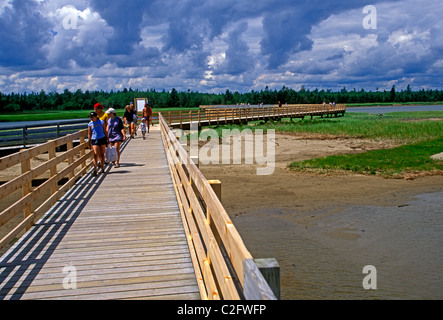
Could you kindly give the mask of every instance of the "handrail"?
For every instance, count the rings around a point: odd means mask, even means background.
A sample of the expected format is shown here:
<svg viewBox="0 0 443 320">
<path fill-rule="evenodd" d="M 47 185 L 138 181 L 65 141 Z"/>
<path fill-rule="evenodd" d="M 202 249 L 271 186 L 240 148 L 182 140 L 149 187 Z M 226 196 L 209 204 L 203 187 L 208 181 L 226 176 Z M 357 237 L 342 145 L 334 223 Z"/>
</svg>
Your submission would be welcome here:
<svg viewBox="0 0 443 320">
<path fill-rule="evenodd" d="M 2 128 L 0 128 L 0 147 L 20 146 L 24 148 L 43 143 L 51 139 L 56 139 L 69 134 L 74 133 L 85 128 L 89 120 L 87 119 L 72 119 L 70 120 L 56 120 L 32 122 L 24 123 L 20 124 L 2 123 Z"/>
<path fill-rule="evenodd" d="M 175 135 L 170 129 L 161 112 L 159 118 L 160 127 L 165 150 L 180 209 L 185 230 L 197 277 L 202 299 L 226 299 L 230 300 L 243 299 L 276 299 L 270 287 L 266 282 L 217 196 L 209 183 L 193 162 L 187 152 L 180 144 Z"/>
<path fill-rule="evenodd" d="M 0 213 L 0 226 L 3 226 L 14 218 L 21 212 L 23 212 L 23 219 L 17 223 L 7 235 L 0 239 L 0 249 L 4 247 L 8 244 L 22 232 L 27 230 L 40 219 L 41 216 L 64 195 L 81 176 L 85 174 L 92 164 L 92 162 L 87 163 L 87 160 L 92 157 L 92 151 L 86 152 L 89 143 L 84 141 L 87 136 L 87 130 L 82 130 L 55 140 L 49 141 L 41 145 L 0 158 L 0 171 L 5 170 L 21 163 L 21 172 L 19 175 L 0 186 L 0 199 L 4 199 L 13 193 L 18 192 L 21 188 L 22 194 L 19 200 L 11 200 Z M 32 181 L 49 171 L 49 179 L 37 187 L 32 188 Z M 48 159 L 34 168 L 31 167 L 31 159 L 44 154 L 48 154 Z M 56 148 L 66 145 L 67 151 L 57 155 Z M 68 165 L 63 169 L 58 172 L 57 165 L 68 161 Z M 58 182 L 67 177 L 68 181 L 59 187 Z M 78 139 L 80 143 L 77 147 L 73 147 L 73 142 Z"/>
<path fill-rule="evenodd" d="M 175 125 L 182 128 L 185 123 L 188 124 L 193 121 L 198 122 L 199 127 L 203 121 L 207 124 L 229 124 L 238 121 L 242 121 L 266 119 L 275 119 L 284 117 L 291 118 L 303 118 L 309 116 L 316 116 L 345 114 L 346 110 L 346 105 L 342 104 L 331 105 L 313 104 L 308 105 L 286 105 L 279 107 L 279 105 L 250 107 L 251 106 L 234 106 L 230 107 L 224 106 L 220 107 L 210 106 L 200 106 L 201 110 L 171 111 L 167 111 L 163 113 L 165 120 L 169 126 Z"/>
</svg>

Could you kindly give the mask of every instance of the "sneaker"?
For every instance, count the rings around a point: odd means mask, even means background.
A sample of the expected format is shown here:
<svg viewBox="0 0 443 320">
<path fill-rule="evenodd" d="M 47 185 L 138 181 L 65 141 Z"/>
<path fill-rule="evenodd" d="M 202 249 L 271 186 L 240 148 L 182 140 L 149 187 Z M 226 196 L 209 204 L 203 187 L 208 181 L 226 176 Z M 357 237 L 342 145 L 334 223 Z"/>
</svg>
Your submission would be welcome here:
<svg viewBox="0 0 443 320">
<path fill-rule="evenodd" d="M 94 169 L 92 173 L 92 176 L 97 176 L 97 170 Z"/>
<path fill-rule="evenodd" d="M 120 165 L 119 164 L 115 164 L 115 168 L 119 168 Z"/>
</svg>

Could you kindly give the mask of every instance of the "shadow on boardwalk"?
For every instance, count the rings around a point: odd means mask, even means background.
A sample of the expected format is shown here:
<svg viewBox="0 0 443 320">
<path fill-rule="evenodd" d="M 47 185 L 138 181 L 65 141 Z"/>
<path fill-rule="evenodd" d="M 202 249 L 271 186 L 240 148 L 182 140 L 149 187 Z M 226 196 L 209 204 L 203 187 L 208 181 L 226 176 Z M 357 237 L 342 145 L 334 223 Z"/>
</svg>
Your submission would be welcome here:
<svg viewBox="0 0 443 320">
<path fill-rule="evenodd" d="M 89 172 L 77 182 L 32 228 L 0 258 L 0 300 L 8 299 L 15 300 L 21 299 L 23 295 L 69 230 L 77 218 L 101 184 L 106 176 L 106 174 L 101 174 L 97 177 L 93 177 Z M 111 166 L 108 166 L 105 171 L 109 172 Z M 121 149 L 123 151 L 127 144 L 126 142 Z"/>
</svg>

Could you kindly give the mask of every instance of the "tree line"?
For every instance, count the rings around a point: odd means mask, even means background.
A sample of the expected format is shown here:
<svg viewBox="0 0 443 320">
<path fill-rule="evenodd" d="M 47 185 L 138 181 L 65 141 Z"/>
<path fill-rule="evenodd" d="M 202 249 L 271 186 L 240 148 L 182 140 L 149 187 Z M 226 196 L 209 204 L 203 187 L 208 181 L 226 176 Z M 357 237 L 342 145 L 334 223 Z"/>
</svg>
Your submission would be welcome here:
<svg viewBox="0 0 443 320">
<path fill-rule="evenodd" d="M 28 93 L 0 93 L 0 112 L 13 112 L 39 110 L 90 110 L 95 103 L 99 102 L 107 108 L 111 107 L 119 109 L 123 108 L 136 98 L 148 98 L 150 105 L 155 108 L 195 108 L 201 105 L 270 104 L 284 103 L 291 104 L 320 104 L 324 101 L 340 103 L 373 103 L 436 102 L 443 101 L 443 90 L 422 89 L 418 91 L 412 91 L 409 85 L 405 90 L 397 90 L 394 85 L 391 90 L 375 91 L 355 90 L 347 90 L 345 87 L 338 91 L 314 89 L 310 90 L 303 87 L 297 91 L 284 86 L 279 90 L 272 90 L 267 87 L 263 90 L 244 93 L 234 92 L 227 90 L 223 93 L 202 93 L 189 90 L 185 91 L 178 91 L 174 88 L 170 91 L 150 89 L 145 91 L 141 90 L 126 89 L 119 91 L 85 91 L 79 90 L 72 92 L 66 89 L 61 93 L 44 91 Z"/>
</svg>

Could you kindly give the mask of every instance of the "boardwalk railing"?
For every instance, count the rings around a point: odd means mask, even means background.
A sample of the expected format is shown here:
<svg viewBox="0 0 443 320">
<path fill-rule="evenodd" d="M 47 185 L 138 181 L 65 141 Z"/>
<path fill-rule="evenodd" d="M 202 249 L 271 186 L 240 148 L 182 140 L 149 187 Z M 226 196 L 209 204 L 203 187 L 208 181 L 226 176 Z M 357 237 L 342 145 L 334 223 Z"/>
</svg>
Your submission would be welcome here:
<svg viewBox="0 0 443 320">
<path fill-rule="evenodd" d="M 275 106 L 254 107 L 234 106 L 230 108 L 223 108 L 212 106 L 200 106 L 202 110 L 172 111 L 162 113 L 165 120 L 170 127 L 181 128 L 188 128 L 191 122 L 196 122 L 199 126 L 204 125 L 213 125 L 230 124 L 249 121 L 268 120 L 277 120 L 283 118 L 301 118 L 319 116 L 336 116 L 343 115 L 346 111 L 346 105 L 340 104 L 332 106 L 328 105 L 286 105 L 281 107 Z"/>
<path fill-rule="evenodd" d="M 84 128 L 88 122 L 88 119 L 83 119 L 79 120 L 47 121 L 47 123 L 10 126 L 6 125 L 0 128 L 0 147 L 17 146 L 21 146 L 24 148 L 45 142 L 51 139 L 56 139 L 69 134 L 75 133 Z"/>
<path fill-rule="evenodd" d="M 93 162 L 87 160 L 92 157 L 92 152 L 87 151 L 88 143 L 84 141 L 87 136 L 87 129 L 66 136 L 8 156 L 0 158 L 0 171 L 9 169 L 15 171 L 14 166 L 20 166 L 18 175 L 0 186 L 0 197 L 6 205 L 2 204 L 0 215 L 0 228 L 13 219 L 17 221 L 8 233 L 0 238 L 0 250 L 21 234 L 27 230 L 73 186 L 79 177 L 85 174 Z M 44 175 L 43 183 L 33 188 L 32 182 Z M 57 154 L 56 149 L 66 144 L 67 151 Z M 80 144 L 75 147 L 73 142 L 79 140 Z M 60 180 L 67 180 L 64 184 L 60 184 Z M 22 218 L 18 219 L 20 213 L 24 213 Z M 32 167 L 32 162 L 37 162 L 36 166 Z M 37 157 L 39 161 L 31 161 Z M 21 194 L 17 195 L 20 190 Z"/>
<path fill-rule="evenodd" d="M 159 120 L 162 137 L 168 161 L 182 216 L 183 223 L 191 252 L 202 299 L 276 299 L 270 287 L 263 277 L 228 215 L 210 184 L 196 166 L 169 127 L 165 118 L 160 113 Z"/>
</svg>

